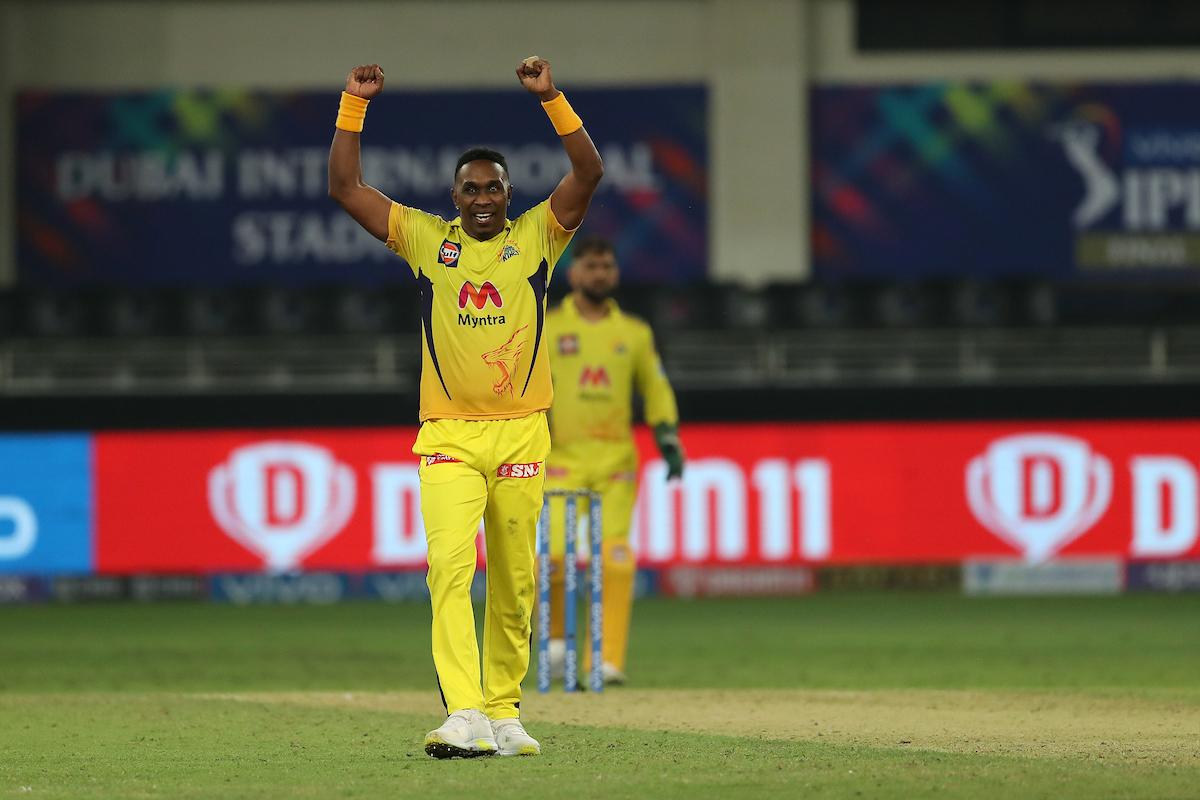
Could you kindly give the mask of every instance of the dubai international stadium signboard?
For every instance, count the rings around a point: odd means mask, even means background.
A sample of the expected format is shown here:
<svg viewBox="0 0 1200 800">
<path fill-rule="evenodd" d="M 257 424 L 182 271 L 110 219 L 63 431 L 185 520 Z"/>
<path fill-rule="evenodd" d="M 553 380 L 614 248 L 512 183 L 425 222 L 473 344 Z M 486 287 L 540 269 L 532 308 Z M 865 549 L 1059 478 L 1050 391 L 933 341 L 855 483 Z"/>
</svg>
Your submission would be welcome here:
<svg viewBox="0 0 1200 800">
<path fill-rule="evenodd" d="M 352 282 L 373 283 L 412 280 L 409 272 L 393 254 L 361 229 L 327 197 L 326 172 L 339 86 L 320 92 L 272 92 L 237 89 L 124 93 L 21 92 L 17 100 L 18 258 L 23 282 L 38 284 L 190 284 Z M 628 280 L 672 282 L 702 279 L 707 268 L 707 93 L 702 87 L 573 89 L 570 97 L 605 160 L 606 175 L 591 205 L 585 231 L 613 239 Z M 556 135 L 535 101 L 516 87 L 510 91 L 415 92 L 390 89 L 372 103 L 361 152 L 365 179 L 395 200 L 451 219 L 455 215 L 449 194 L 455 160 L 465 148 L 485 143 L 506 154 L 514 190 L 510 218 L 547 198 L 570 165 Z M 484 124 L 463 124 L 464 115 Z"/>
</svg>

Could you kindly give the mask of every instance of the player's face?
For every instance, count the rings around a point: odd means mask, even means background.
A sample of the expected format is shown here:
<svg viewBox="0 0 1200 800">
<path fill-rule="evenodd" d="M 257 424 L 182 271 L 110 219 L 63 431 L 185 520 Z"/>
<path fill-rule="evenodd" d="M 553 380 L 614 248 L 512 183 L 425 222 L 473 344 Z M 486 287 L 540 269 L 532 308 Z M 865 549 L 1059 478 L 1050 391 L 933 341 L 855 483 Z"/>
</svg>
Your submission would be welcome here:
<svg viewBox="0 0 1200 800">
<path fill-rule="evenodd" d="M 506 172 L 499 164 L 488 160 L 476 160 L 464 164 L 457 173 L 451 196 L 459 210 L 465 232 L 476 239 L 483 240 L 492 238 L 503 230 L 508 203 L 511 199 L 511 189 Z"/>
<path fill-rule="evenodd" d="M 574 259 L 569 275 L 572 288 L 582 292 L 591 302 L 601 302 L 612 296 L 619 282 L 619 272 L 614 253 L 590 251 Z"/>
</svg>

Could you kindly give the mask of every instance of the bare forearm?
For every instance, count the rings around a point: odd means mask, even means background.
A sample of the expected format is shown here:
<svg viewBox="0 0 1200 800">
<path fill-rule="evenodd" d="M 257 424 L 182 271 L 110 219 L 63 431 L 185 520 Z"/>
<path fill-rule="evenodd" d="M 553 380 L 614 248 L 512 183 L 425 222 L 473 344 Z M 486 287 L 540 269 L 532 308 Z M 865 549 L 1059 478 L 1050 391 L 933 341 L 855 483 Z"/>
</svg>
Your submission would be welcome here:
<svg viewBox="0 0 1200 800">
<path fill-rule="evenodd" d="M 360 149 L 361 134 L 336 128 L 329 156 L 328 171 L 328 183 L 329 195 L 336 200 L 351 190 L 365 186 L 362 180 Z"/>
<path fill-rule="evenodd" d="M 581 128 L 576 131 L 560 138 L 570 161 L 572 172 L 581 183 L 594 188 L 600 181 L 603 175 L 603 163 L 598 151 L 585 128 Z"/>
</svg>

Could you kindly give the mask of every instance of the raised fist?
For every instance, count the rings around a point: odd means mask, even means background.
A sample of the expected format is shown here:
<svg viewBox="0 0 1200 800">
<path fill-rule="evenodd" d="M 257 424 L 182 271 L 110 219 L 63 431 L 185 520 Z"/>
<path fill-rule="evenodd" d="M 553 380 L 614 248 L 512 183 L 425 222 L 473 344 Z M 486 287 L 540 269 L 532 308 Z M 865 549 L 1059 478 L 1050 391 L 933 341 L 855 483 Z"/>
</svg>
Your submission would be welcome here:
<svg viewBox="0 0 1200 800">
<path fill-rule="evenodd" d="M 345 91 L 349 94 L 368 100 L 373 98 L 382 92 L 384 80 L 384 74 L 382 68 L 377 64 L 356 66 L 346 78 Z"/>
<path fill-rule="evenodd" d="M 539 96 L 542 101 L 552 100 L 559 92 L 554 86 L 549 62 L 537 56 L 530 56 L 522 61 L 517 67 L 516 72 L 518 79 L 527 90 Z"/>
</svg>

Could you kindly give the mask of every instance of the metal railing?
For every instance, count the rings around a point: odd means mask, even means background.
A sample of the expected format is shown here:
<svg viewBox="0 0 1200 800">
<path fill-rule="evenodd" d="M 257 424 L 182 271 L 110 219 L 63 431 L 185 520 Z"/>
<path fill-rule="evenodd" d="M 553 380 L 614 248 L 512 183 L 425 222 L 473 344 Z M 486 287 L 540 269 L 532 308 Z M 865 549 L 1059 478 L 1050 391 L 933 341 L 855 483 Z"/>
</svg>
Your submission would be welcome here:
<svg viewBox="0 0 1200 800">
<path fill-rule="evenodd" d="M 802 388 L 808 386 L 984 385 L 1043 383 L 1128 383 L 1200 380 L 1200 326 L 1181 328 L 1160 327 L 750 331 L 676 331 L 660 339 L 667 371 L 677 388 Z M 121 339 L 11 339 L 0 342 L 0 394 L 13 395 L 307 392 L 330 393 L 415 390 L 420 375 L 420 343 L 415 335 L 397 336 L 230 337 Z"/>
<path fill-rule="evenodd" d="M 665 365 L 674 383 L 680 387 L 753 386 L 792 388 L 808 386 L 937 385 L 1047 383 L 1085 383 L 1182 380 L 1200 376 L 1200 330 L 1172 331 L 1162 328 L 1053 328 L 1045 329 L 937 329 L 758 332 L 749 335 L 685 333 L 672 337 Z"/>
<path fill-rule="evenodd" d="M 305 391 L 336 393 L 370 391 L 404 391 L 416 387 L 420 361 L 419 342 L 389 337 L 329 336 L 325 337 L 272 337 L 110 340 L 42 339 L 9 340 L 0 345 L 0 393 L 11 394 L 266 392 Z"/>
</svg>

